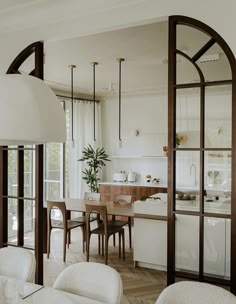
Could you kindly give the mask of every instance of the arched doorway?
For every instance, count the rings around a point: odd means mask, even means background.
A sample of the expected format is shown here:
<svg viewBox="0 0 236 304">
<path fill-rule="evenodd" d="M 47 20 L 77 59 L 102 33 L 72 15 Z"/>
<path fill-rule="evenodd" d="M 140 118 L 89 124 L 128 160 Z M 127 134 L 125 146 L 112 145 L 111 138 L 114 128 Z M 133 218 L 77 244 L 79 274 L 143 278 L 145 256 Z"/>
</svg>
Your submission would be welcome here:
<svg viewBox="0 0 236 304">
<path fill-rule="evenodd" d="M 169 63 L 168 90 L 168 196 L 169 200 L 168 211 L 168 284 L 172 284 L 177 276 L 192 279 L 216 283 L 229 284 L 232 292 L 236 295 L 236 209 L 234 204 L 236 196 L 236 178 L 235 173 L 236 159 L 235 155 L 236 143 L 235 137 L 236 111 L 236 91 L 235 76 L 236 64 L 234 56 L 228 45 L 219 34 L 205 24 L 192 18 L 181 16 L 170 16 L 169 21 Z M 185 29 L 191 29 L 194 34 L 202 33 L 204 44 L 195 46 L 195 50 L 185 50 L 184 45 L 179 43 Z M 220 57 L 224 59 L 225 69 L 221 68 L 209 74 L 203 63 L 210 60 L 215 61 Z M 185 61 L 188 66 L 188 75 L 195 75 L 188 80 L 179 64 L 180 61 Z M 212 50 L 217 50 L 216 54 Z"/>
</svg>

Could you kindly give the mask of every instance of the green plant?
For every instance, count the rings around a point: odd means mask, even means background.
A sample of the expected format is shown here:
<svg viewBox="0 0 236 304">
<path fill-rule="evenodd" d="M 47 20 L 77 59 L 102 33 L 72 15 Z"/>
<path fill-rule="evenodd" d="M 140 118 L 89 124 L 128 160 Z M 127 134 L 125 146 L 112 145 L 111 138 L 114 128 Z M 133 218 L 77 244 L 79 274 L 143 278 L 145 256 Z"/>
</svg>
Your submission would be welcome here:
<svg viewBox="0 0 236 304">
<path fill-rule="evenodd" d="M 82 171 L 83 175 L 82 179 L 83 178 L 86 182 L 89 187 L 90 192 L 98 192 L 98 181 L 100 180 L 98 176 L 99 170 L 107 164 L 104 162 L 110 161 L 109 157 L 106 153 L 104 148 L 98 148 L 94 149 L 90 144 L 89 146 L 84 148 L 82 152 L 82 158 L 78 160 L 81 161 L 85 161 L 87 165 L 88 169 L 86 167 L 84 171 Z"/>
</svg>

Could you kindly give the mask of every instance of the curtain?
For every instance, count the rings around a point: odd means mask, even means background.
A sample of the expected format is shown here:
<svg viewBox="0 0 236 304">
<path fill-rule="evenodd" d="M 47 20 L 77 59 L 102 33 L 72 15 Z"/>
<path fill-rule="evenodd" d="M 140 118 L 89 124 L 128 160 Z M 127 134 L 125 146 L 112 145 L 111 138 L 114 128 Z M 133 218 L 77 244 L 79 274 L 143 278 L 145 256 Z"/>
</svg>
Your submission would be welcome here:
<svg viewBox="0 0 236 304">
<path fill-rule="evenodd" d="M 89 190 L 86 183 L 82 178 L 82 172 L 85 167 L 85 163 L 78 161 L 82 156 L 82 152 L 83 148 L 88 146 L 89 144 L 93 147 L 101 147 L 101 106 L 100 102 L 96 102 L 95 109 L 96 125 L 95 123 L 96 135 L 96 141 L 94 141 L 94 107 L 93 102 L 81 101 L 74 102 L 73 114 L 73 132 L 74 142 L 71 137 L 72 133 L 71 106 L 70 107 L 70 111 L 69 136 L 68 145 L 69 143 L 68 160 L 68 166 L 69 196 L 72 198 L 83 198 L 84 192 Z"/>
</svg>

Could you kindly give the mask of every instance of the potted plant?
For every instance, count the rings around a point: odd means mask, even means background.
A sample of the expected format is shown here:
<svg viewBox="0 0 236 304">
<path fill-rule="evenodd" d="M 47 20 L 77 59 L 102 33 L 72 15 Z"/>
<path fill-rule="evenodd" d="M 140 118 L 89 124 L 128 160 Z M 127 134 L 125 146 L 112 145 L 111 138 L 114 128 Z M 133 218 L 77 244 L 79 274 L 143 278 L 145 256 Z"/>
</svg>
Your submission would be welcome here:
<svg viewBox="0 0 236 304">
<path fill-rule="evenodd" d="M 98 182 L 100 179 L 98 176 L 99 170 L 107 164 L 104 162 L 110 161 L 108 154 L 106 154 L 105 150 L 103 147 L 94 149 L 90 144 L 89 146 L 84 148 L 82 151 L 82 158 L 78 160 L 81 161 L 85 161 L 87 165 L 87 169 L 86 167 L 84 171 L 82 171 L 83 175 L 83 177 L 82 177 L 86 182 L 91 192 L 98 192 Z"/>
</svg>

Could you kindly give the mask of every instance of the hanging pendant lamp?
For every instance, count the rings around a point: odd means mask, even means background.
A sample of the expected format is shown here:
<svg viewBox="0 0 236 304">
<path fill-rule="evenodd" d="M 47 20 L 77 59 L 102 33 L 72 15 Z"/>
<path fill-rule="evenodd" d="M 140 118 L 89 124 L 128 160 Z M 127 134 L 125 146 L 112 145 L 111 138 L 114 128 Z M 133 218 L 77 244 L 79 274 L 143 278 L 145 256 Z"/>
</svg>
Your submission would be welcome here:
<svg viewBox="0 0 236 304">
<path fill-rule="evenodd" d="M 73 76 L 74 78 L 73 71 L 74 73 L 74 68 L 76 68 L 76 65 L 71 65 L 67 66 L 71 69 L 71 127 L 72 125 L 71 130 L 71 135 L 72 145 L 74 145 L 74 132 L 73 134 L 74 128 L 74 122 L 73 124 L 74 116 L 74 87 L 73 80 L 74 82 Z"/>
<path fill-rule="evenodd" d="M 125 61 L 125 59 L 123 58 L 118 58 L 117 61 L 119 65 L 119 98 L 118 96 L 119 102 L 118 119 L 118 130 L 119 142 L 118 144 L 120 148 L 122 146 L 121 131 L 121 63 Z"/>
<path fill-rule="evenodd" d="M 96 87 L 95 86 L 95 69 L 97 64 L 98 66 L 98 62 L 91 62 L 91 64 L 93 68 L 93 137 L 95 142 L 96 140 L 96 109 L 95 104 L 96 106 L 95 91 Z"/>
</svg>

